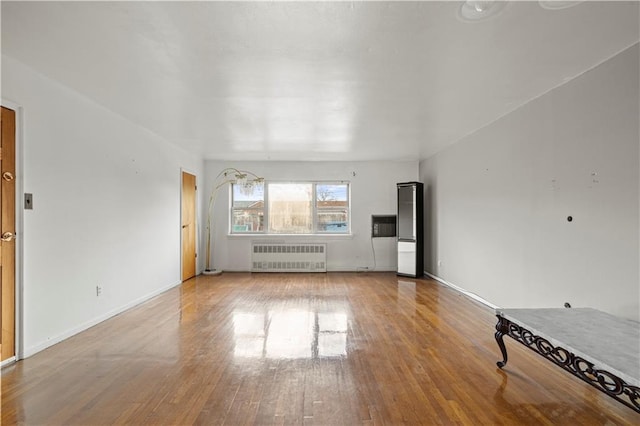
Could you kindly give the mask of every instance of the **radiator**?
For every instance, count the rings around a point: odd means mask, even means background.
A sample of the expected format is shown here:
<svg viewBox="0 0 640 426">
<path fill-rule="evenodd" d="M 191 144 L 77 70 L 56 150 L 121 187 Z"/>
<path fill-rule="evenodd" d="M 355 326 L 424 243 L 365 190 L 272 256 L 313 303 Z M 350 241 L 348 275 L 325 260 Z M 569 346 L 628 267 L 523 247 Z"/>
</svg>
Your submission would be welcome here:
<svg viewBox="0 0 640 426">
<path fill-rule="evenodd" d="M 252 243 L 252 272 L 326 272 L 326 244 L 322 243 L 298 243 L 294 244 Z"/>
</svg>

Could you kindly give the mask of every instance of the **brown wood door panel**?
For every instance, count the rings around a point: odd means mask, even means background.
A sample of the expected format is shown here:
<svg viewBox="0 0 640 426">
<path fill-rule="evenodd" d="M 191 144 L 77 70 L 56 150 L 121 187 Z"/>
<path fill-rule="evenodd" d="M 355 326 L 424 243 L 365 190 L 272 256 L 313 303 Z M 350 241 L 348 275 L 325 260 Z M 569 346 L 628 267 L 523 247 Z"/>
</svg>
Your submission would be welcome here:
<svg viewBox="0 0 640 426">
<path fill-rule="evenodd" d="M 182 274 L 182 282 L 195 276 L 196 272 L 196 218 L 195 214 L 196 202 L 196 177 L 186 172 L 182 172 L 182 216 Z"/>
<path fill-rule="evenodd" d="M 15 177 L 16 173 L 15 166 L 15 111 L 2 107 L 1 115 L 0 168 L 0 204 L 1 208 L 0 221 L 0 234 L 11 233 L 15 235 Z M 2 344 L 0 350 L 1 354 L 0 359 L 3 361 L 15 355 L 15 238 L 8 241 L 0 241 L 0 251 L 1 311 Z"/>
</svg>

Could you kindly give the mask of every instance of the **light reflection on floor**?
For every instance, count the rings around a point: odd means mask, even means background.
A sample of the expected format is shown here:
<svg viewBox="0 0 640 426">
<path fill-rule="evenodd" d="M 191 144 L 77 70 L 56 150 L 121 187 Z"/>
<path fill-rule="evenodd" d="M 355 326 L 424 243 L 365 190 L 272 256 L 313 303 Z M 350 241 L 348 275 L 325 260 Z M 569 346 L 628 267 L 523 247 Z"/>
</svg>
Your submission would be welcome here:
<svg viewBox="0 0 640 426">
<path fill-rule="evenodd" d="M 283 359 L 301 359 L 338 357 L 347 355 L 347 338 L 348 316 L 345 310 L 333 311 L 324 311 L 296 309 L 268 309 L 263 313 L 249 312 L 238 309 L 233 312 L 234 334 L 235 343 L 234 354 L 235 359 L 252 358 Z"/>
</svg>

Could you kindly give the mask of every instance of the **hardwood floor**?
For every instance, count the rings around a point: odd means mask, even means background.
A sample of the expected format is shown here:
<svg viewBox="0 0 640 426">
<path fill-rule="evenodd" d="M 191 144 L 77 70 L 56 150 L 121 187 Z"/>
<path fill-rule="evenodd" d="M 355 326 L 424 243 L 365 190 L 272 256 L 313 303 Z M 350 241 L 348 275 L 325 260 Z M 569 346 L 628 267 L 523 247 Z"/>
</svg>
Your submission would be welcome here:
<svg viewBox="0 0 640 426">
<path fill-rule="evenodd" d="M 549 363 L 508 338 L 509 363 L 503 372 L 494 365 L 501 357 L 493 336 L 496 319 L 491 310 L 431 280 L 400 278 L 391 273 L 268 274 L 226 273 L 220 276 L 199 276 L 147 302 L 48 349 L 2 370 L 2 424 L 56 425 L 143 424 L 348 424 L 640 424 L 640 415 Z"/>
</svg>

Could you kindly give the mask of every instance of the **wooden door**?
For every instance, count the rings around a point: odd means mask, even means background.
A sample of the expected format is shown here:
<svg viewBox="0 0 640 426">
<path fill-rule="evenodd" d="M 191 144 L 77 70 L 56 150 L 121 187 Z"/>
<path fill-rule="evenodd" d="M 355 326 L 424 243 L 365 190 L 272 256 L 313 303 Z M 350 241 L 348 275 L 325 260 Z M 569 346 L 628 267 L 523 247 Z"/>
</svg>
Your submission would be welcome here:
<svg viewBox="0 0 640 426">
<path fill-rule="evenodd" d="M 0 123 L 1 130 L 0 153 L 0 249 L 1 315 L 1 362 L 15 356 L 15 128 L 15 111 L 2 107 Z"/>
<path fill-rule="evenodd" d="M 182 282 L 195 276 L 196 270 L 196 218 L 195 214 L 196 206 L 196 177 L 186 172 L 182 172 L 182 212 L 181 217 L 182 225 Z"/>
</svg>

